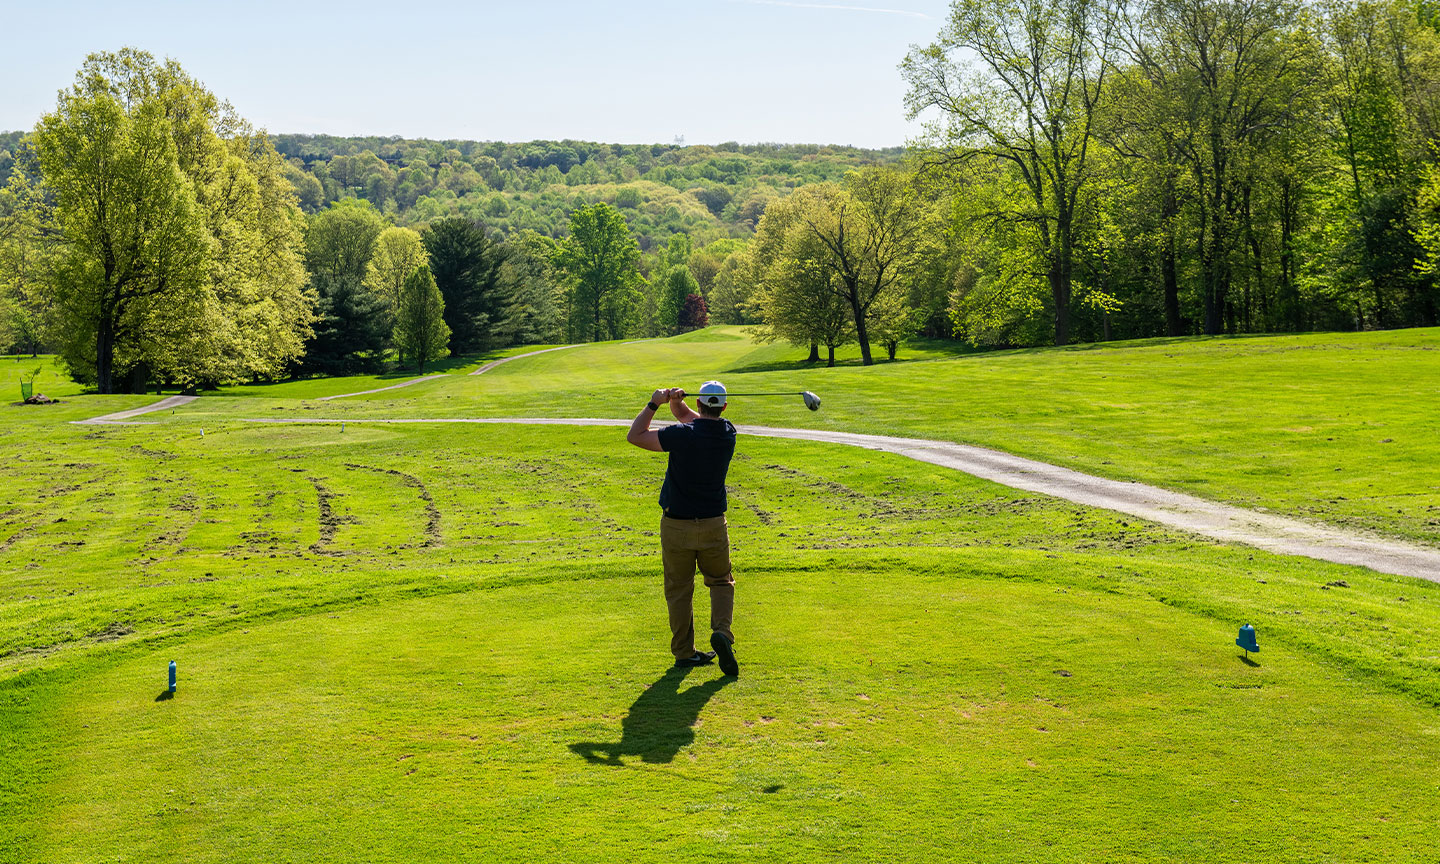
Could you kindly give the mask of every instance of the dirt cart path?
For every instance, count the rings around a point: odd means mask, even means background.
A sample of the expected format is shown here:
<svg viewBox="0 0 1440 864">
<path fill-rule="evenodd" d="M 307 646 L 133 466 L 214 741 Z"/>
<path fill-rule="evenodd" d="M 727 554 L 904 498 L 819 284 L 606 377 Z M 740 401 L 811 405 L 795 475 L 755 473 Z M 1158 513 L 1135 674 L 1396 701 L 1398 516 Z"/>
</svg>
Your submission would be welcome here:
<svg viewBox="0 0 1440 864">
<path fill-rule="evenodd" d="M 166 409 L 170 409 L 187 404 L 195 400 L 197 396 L 175 395 L 146 406 L 139 408 L 107 414 L 88 419 L 70 422 L 76 425 L 144 425 L 150 421 L 128 422 L 131 418 Z"/>
</svg>

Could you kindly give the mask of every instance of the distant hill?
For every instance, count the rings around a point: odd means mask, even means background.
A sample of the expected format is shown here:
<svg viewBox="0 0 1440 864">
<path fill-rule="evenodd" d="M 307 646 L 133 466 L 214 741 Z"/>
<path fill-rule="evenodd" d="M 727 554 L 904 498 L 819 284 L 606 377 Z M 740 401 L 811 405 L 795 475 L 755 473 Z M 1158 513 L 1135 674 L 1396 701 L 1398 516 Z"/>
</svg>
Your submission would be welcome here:
<svg viewBox="0 0 1440 864">
<path fill-rule="evenodd" d="M 682 231 L 699 247 L 718 239 L 748 237 L 768 201 L 804 184 L 839 179 L 847 172 L 868 165 L 896 162 L 904 156 L 904 148 L 872 150 L 843 146 L 726 143 L 714 146 L 627 145 L 568 140 L 515 143 L 316 135 L 278 134 L 272 140 L 290 166 L 288 172 L 308 213 L 346 196 L 367 199 L 399 225 L 414 225 L 457 214 L 474 218 L 506 236 L 528 228 L 555 238 L 564 235 L 571 210 L 600 200 L 621 208 L 644 251 Z M 0 132 L 0 185 L 7 177 L 25 132 Z"/>
<path fill-rule="evenodd" d="M 836 146 L 726 143 L 715 146 L 625 145 L 568 140 L 517 143 L 285 134 L 273 136 L 276 148 L 291 164 L 290 174 L 307 212 L 343 197 L 366 198 L 400 225 L 411 225 L 457 214 L 475 218 L 506 235 L 529 229 L 557 238 L 565 233 L 569 211 L 600 200 L 620 208 L 646 251 L 676 233 L 688 233 L 697 247 L 721 238 L 749 236 L 769 200 L 807 183 L 838 179 L 851 169 L 901 160 L 904 148 L 873 150 Z"/>
</svg>

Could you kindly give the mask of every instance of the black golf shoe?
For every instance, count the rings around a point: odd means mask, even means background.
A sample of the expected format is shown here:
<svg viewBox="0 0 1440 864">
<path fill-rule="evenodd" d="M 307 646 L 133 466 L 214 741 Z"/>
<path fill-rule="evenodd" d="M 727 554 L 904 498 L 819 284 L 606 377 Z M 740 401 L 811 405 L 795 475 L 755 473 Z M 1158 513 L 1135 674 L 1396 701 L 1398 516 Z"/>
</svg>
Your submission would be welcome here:
<svg viewBox="0 0 1440 864">
<path fill-rule="evenodd" d="M 724 634 L 720 632 L 714 632 L 711 638 L 711 643 L 719 660 L 719 667 L 726 676 L 738 676 L 739 668 L 733 649 L 733 642 Z"/>
<path fill-rule="evenodd" d="M 677 659 L 675 663 L 676 667 L 697 667 L 710 664 L 715 658 L 715 652 L 704 652 L 696 651 L 691 657 Z"/>
</svg>

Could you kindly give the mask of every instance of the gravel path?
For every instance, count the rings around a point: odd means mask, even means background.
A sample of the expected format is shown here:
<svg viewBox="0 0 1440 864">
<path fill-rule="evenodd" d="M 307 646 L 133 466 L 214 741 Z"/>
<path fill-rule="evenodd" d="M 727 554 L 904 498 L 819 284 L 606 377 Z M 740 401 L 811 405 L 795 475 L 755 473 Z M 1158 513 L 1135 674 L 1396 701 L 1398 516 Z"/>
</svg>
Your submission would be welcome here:
<svg viewBox="0 0 1440 864">
<path fill-rule="evenodd" d="M 581 343 L 549 348 L 517 355 L 492 361 L 483 365 L 470 373 L 470 375 L 478 375 L 483 374 L 488 371 L 499 365 L 523 358 L 545 353 L 579 347 Z"/>
<path fill-rule="evenodd" d="M 1011 487 L 1052 496 L 1084 505 L 1112 510 L 1228 543 L 1239 543 L 1282 554 L 1303 556 L 1337 563 L 1367 567 L 1376 571 L 1440 582 L 1440 549 L 1235 507 L 1139 483 L 1111 480 L 985 448 L 948 442 L 817 430 L 749 426 L 738 428 L 745 434 L 848 445 L 893 453 L 959 471 Z M 629 427 L 630 420 L 530 418 L 441 419 L 346 419 L 345 423 L 477 423 Z M 334 424 L 340 420 L 260 418 L 245 422 Z"/>
<path fill-rule="evenodd" d="M 327 401 L 388 391 L 402 388 L 433 379 L 445 377 L 447 373 L 439 373 L 408 380 L 384 387 L 349 393 L 318 397 L 315 401 Z M 576 344 L 544 349 L 495 360 L 485 364 L 468 374 L 473 375 L 483 374 L 498 365 L 518 359 L 535 355 L 580 346 Z"/>
<path fill-rule="evenodd" d="M 439 373 L 416 378 L 389 386 L 351 393 L 331 395 L 317 398 L 316 401 L 326 401 L 381 392 L 398 389 L 425 381 L 446 377 L 446 373 Z"/>
<path fill-rule="evenodd" d="M 193 401 L 198 397 L 191 395 L 178 395 L 165 398 L 155 403 L 139 408 L 116 412 L 88 419 L 70 422 L 76 425 L 148 425 L 150 421 L 128 422 L 130 418 L 165 409 L 170 409 L 187 404 Z"/>
</svg>

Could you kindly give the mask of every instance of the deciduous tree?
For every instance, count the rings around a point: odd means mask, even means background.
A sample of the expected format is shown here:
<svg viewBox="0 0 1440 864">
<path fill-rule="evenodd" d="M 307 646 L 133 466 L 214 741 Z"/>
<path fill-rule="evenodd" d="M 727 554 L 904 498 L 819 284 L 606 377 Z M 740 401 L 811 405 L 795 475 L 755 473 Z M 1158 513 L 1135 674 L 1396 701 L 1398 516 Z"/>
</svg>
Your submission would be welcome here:
<svg viewBox="0 0 1440 864">
<path fill-rule="evenodd" d="M 574 296 L 572 307 L 580 318 L 588 319 L 580 327 L 577 335 L 594 341 L 622 336 L 627 316 L 624 310 L 634 301 L 631 295 L 640 277 L 638 268 L 639 248 L 622 215 L 608 204 L 598 203 L 575 210 L 571 215 L 569 235 L 558 246 L 555 261 Z"/>
<path fill-rule="evenodd" d="M 1111 18 L 1099 0 L 954 0 L 949 21 L 936 43 L 912 50 L 900 67 L 910 87 L 905 101 L 910 118 L 927 118 L 924 141 L 941 164 L 971 163 L 986 171 L 997 160 L 1010 168 L 1014 180 L 1028 191 L 1023 207 L 1005 217 L 1035 225 L 1053 304 L 1055 344 L 1068 343 L 1078 213 L 1090 179 L 1090 154 L 1094 124 L 1115 50 Z"/>
<path fill-rule="evenodd" d="M 410 275 L 422 266 L 428 266 L 428 256 L 419 233 L 411 229 L 393 226 L 383 230 L 376 238 L 363 282 L 368 289 L 383 300 L 392 316 L 399 305 L 400 293 Z"/>
<path fill-rule="evenodd" d="M 414 362 L 417 371 L 423 374 L 426 363 L 447 353 L 450 331 L 444 320 L 444 301 L 428 266 L 421 264 L 406 278 L 397 297 L 398 302 L 395 317 L 394 341 L 403 361 Z"/>
</svg>

